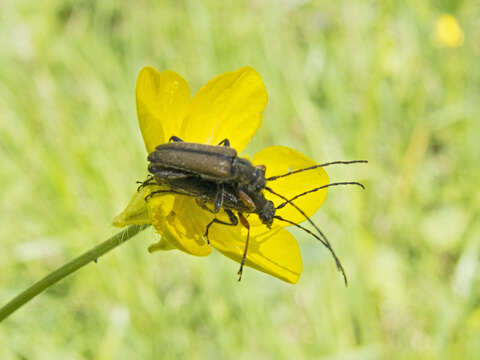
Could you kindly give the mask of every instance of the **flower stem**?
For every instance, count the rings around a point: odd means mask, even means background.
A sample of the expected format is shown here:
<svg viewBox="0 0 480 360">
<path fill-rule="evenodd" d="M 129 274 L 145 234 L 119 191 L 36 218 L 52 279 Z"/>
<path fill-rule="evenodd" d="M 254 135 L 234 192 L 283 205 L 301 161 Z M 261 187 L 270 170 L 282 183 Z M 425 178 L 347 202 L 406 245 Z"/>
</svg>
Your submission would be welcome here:
<svg viewBox="0 0 480 360">
<path fill-rule="evenodd" d="M 0 322 L 36 296 L 65 277 L 84 266 L 90 262 L 95 261 L 100 257 L 111 250 L 125 242 L 150 225 L 132 225 L 102 243 L 87 251 L 78 257 L 59 268 L 25 290 L 0 309 Z"/>
</svg>

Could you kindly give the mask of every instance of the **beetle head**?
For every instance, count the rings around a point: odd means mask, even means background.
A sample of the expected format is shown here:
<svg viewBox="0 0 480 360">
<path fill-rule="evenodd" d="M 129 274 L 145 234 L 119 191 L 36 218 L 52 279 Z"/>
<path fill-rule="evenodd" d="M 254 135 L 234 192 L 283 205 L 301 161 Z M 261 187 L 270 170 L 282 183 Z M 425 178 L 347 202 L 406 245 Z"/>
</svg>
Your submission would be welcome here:
<svg viewBox="0 0 480 360">
<path fill-rule="evenodd" d="M 264 205 L 258 213 L 258 215 L 263 224 L 264 224 L 270 228 L 273 222 L 274 217 L 275 213 L 275 207 L 272 201 L 268 200 L 267 200 Z"/>
</svg>

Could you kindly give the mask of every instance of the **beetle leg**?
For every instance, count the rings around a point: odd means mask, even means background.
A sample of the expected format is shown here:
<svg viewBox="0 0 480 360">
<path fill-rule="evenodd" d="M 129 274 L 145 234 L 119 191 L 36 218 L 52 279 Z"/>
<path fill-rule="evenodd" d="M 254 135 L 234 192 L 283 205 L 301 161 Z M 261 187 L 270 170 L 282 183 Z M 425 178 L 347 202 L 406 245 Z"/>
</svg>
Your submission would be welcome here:
<svg viewBox="0 0 480 360">
<path fill-rule="evenodd" d="M 243 269 L 246 259 L 248 248 L 249 243 L 250 227 L 248 221 L 243 215 L 243 214 L 239 212 L 238 214 L 240 221 L 241 222 L 243 226 L 247 228 L 247 237 L 245 245 L 244 251 L 241 262 L 240 268 L 238 272 L 239 277 L 237 281 L 241 281 L 243 270 Z"/>
<path fill-rule="evenodd" d="M 230 142 L 228 138 L 227 138 L 223 140 L 217 144 L 217 146 L 221 146 L 222 145 L 226 147 L 230 147 Z"/>
<path fill-rule="evenodd" d="M 210 209 L 207 205 L 207 201 L 203 199 L 199 198 L 196 198 L 195 200 L 198 206 L 199 206 L 203 209 L 213 214 L 215 213 L 214 210 Z"/>
<path fill-rule="evenodd" d="M 218 184 L 217 187 L 217 193 L 215 198 L 214 207 L 214 212 L 217 213 L 219 211 L 223 204 L 224 196 L 224 185 L 222 184 Z"/>
<path fill-rule="evenodd" d="M 185 142 L 182 139 L 176 136 L 171 136 L 169 140 L 169 142 Z"/>
<path fill-rule="evenodd" d="M 207 200 L 203 199 L 199 197 L 198 197 L 195 199 L 198 206 L 212 214 L 215 214 L 219 212 L 213 209 L 209 208 L 207 204 Z M 224 210 L 227 211 L 227 209 Z"/>
<path fill-rule="evenodd" d="M 238 219 L 232 211 L 228 209 L 225 209 L 226 214 L 228 215 L 229 219 L 231 222 L 230 223 L 219 220 L 216 218 L 212 219 L 207 225 L 206 230 L 204 234 L 207 240 L 207 243 L 210 244 L 210 242 L 208 236 L 209 230 L 211 226 L 215 223 L 221 224 L 229 226 L 236 226 L 238 223 Z"/>
<path fill-rule="evenodd" d="M 238 195 L 242 203 L 248 208 L 250 212 L 253 212 L 257 209 L 253 200 L 248 194 L 243 191 L 239 189 L 238 191 Z"/>
<path fill-rule="evenodd" d="M 138 181 L 135 183 L 140 184 L 137 189 L 137 192 L 141 190 L 144 187 L 150 185 L 155 184 L 154 177 L 152 175 L 148 175 L 148 176 L 146 180 L 142 182 L 143 181 Z"/>
<path fill-rule="evenodd" d="M 184 193 L 172 190 L 158 190 L 150 193 L 146 196 L 145 196 L 144 200 L 147 202 L 148 201 L 154 196 L 160 194 L 169 194 L 186 195 Z"/>
<path fill-rule="evenodd" d="M 153 164 L 149 166 L 149 171 L 153 174 L 155 178 L 160 179 L 171 180 L 189 178 L 187 177 L 192 177 L 192 174 L 177 170 L 162 168 L 156 168 Z"/>
</svg>

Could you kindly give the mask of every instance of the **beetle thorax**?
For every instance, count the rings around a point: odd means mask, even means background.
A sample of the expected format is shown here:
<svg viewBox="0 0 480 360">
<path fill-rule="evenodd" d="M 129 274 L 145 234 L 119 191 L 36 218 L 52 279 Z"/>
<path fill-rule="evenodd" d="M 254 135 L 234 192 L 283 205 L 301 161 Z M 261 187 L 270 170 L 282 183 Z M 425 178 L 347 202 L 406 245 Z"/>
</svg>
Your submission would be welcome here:
<svg viewBox="0 0 480 360">
<path fill-rule="evenodd" d="M 244 187 L 240 190 L 243 192 L 253 201 L 255 208 L 252 212 L 255 212 L 258 216 L 262 223 L 270 228 L 273 222 L 274 217 L 276 209 L 272 201 L 265 198 L 264 194 L 260 191 L 255 191 L 253 192 Z"/>
<path fill-rule="evenodd" d="M 239 184 L 246 186 L 251 190 L 256 192 L 261 190 L 265 187 L 266 183 L 265 175 L 264 171 L 252 165 L 249 160 L 236 157 L 232 165 L 233 176 Z"/>
</svg>

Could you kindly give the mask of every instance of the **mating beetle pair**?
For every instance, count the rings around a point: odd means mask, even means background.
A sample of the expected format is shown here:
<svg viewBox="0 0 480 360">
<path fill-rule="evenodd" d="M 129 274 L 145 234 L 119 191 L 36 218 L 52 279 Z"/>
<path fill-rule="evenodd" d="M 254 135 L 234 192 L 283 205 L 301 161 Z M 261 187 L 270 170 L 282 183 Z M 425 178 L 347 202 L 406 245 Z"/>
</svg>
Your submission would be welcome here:
<svg viewBox="0 0 480 360">
<path fill-rule="evenodd" d="M 250 229 L 248 221 L 243 214 L 256 213 L 263 224 L 270 228 L 275 219 L 291 224 L 305 231 L 320 241 L 328 248 L 335 260 L 338 269 L 342 274 L 346 284 L 347 279 L 343 268 L 328 240 L 320 230 L 304 212 L 291 201 L 297 198 L 330 186 L 352 184 L 364 187 L 361 183 L 353 182 L 331 183 L 300 194 L 291 199 L 285 197 L 275 192 L 267 186 L 267 182 L 271 181 L 300 172 L 334 164 L 346 164 L 362 162 L 366 160 L 340 161 L 317 165 L 268 178 L 265 177 L 266 166 L 262 165 L 254 166 L 249 160 L 238 157 L 235 149 L 231 148 L 228 139 L 223 140 L 218 146 L 183 142 L 180 138 L 173 136 L 168 143 L 159 145 L 148 157 L 150 163 L 148 168 L 151 175 L 141 186 L 155 183 L 165 185 L 168 189 L 152 192 L 148 197 L 163 193 L 171 193 L 189 196 L 196 198 L 198 205 L 211 212 L 216 213 L 223 209 L 229 218 L 230 222 L 221 221 L 215 217 L 208 224 L 204 234 L 207 240 L 210 227 L 215 223 L 233 226 L 237 225 L 240 219 L 241 224 L 247 228 L 247 237 L 238 275 L 240 281 L 247 254 Z M 276 215 L 276 210 L 289 204 L 303 215 L 318 232 L 319 236 L 300 225 Z M 276 209 L 273 202 L 265 198 L 263 191 L 267 191 L 284 200 Z M 208 208 L 207 204 L 213 205 L 213 209 Z"/>
</svg>

